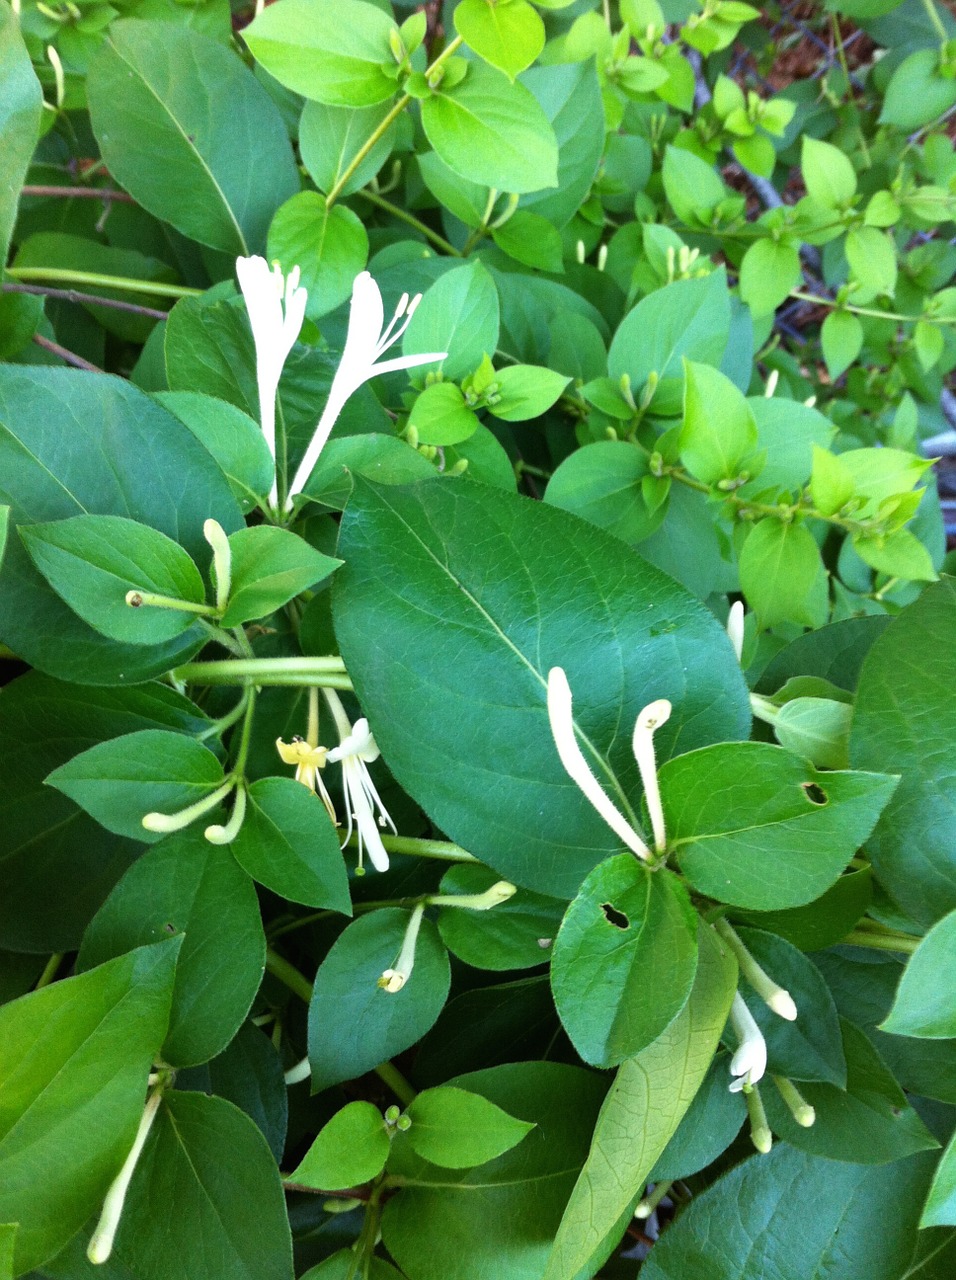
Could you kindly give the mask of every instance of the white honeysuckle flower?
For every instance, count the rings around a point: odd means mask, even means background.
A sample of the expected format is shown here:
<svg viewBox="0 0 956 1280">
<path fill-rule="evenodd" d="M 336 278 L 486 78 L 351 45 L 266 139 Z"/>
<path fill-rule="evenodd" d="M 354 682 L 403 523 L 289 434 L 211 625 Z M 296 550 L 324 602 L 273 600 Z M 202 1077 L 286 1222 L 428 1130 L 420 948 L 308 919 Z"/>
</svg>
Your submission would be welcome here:
<svg viewBox="0 0 956 1280">
<path fill-rule="evenodd" d="M 743 602 L 735 601 L 730 605 L 726 626 L 727 635 L 730 640 L 739 665 L 743 649 L 745 612 Z"/>
<path fill-rule="evenodd" d="M 767 1065 L 767 1046 L 759 1027 L 738 991 L 734 996 L 730 1012 L 730 1020 L 738 1040 L 738 1047 L 730 1062 L 730 1073 L 734 1077 L 729 1086 L 730 1092 L 739 1092 L 749 1088 L 764 1076 Z"/>
<path fill-rule="evenodd" d="M 359 867 L 363 866 L 363 854 L 367 850 L 374 869 L 385 872 L 389 866 L 389 858 L 382 841 L 378 826 L 389 826 L 394 834 L 397 830 L 380 797 L 366 765 L 377 759 L 380 753 L 369 728 L 367 719 L 361 717 L 344 735 L 339 745 L 328 752 L 326 758 L 328 763 L 341 763 L 347 826 L 343 846 L 348 842 L 353 830 L 353 821 L 358 833 L 359 853 Z"/>
<path fill-rule="evenodd" d="M 636 719 L 632 740 L 632 748 L 640 773 L 645 793 L 645 798 L 654 834 L 655 850 L 662 854 L 666 847 L 666 830 L 657 777 L 655 753 L 653 739 L 654 732 L 669 719 L 672 709 L 671 703 L 665 699 L 659 699 L 644 707 Z"/>
<path fill-rule="evenodd" d="M 561 762 L 566 771 L 610 828 L 640 860 L 648 860 L 652 854 L 639 835 L 604 791 L 587 762 L 577 741 L 573 719 L 572 696 L 565 672 L 562 668 L 556 667 L 549 670 L 547 690 L 547 705 L 551 729 Z"/>
<path fill-rule="evenodd" d="M 421 293 L 410 299 L 407 293 L 403 294 L 389 324 L 384 328 L 384 308 L 380 289 L 368 271 L 363 271 L 354 279 L 346 343 L 323 412 L 290 487 L 289 501 L 304 488 L 338 417 L 347 400 L 369 379 L 384 373 L 411 368 L 445 359 L 448 352 L 407 355 L 384 360 L 379 358 L 402 337 L 421 298 Z"/>
<path fill-rule="evenodd" d="M 302 328 L 308 296 L 306 289 L 299 286 L 300 270 L 297 265 L 284 277 L 278 262 L 270 266 L 260 255 L 236 258 L 236 273 L 245 302 L 255 343 L 258 394 L 261 426 L 272 457 L 276 460 L 275 413 L 276 398 L 283 366 Z M 270 500 L 274 507 L 277 501 L 277 486 L 274 480 Z"/>
</svg>

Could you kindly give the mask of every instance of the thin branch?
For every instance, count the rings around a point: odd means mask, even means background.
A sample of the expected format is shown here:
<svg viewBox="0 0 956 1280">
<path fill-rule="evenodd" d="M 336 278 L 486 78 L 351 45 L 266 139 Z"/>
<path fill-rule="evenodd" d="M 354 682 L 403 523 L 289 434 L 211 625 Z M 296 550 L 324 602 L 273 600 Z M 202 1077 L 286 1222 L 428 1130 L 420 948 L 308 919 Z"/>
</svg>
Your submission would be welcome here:
<svg viewBox="0 0 956 1280">
<path fill-rule="evenodd" d="M 135 199 L 126 192 L 101 188 L 75 187 L 67 187 L 56 185 L 31 185 L 24 186 L 20 191 L 23 196 L 39 197 L 95 199 L 118 202 L 135 203 Z"/>
<path fill-rule="evenodd" d="M 166 319 L 169 313 L 163 310 L 145 307 L 140 305 L 71 290 L 5 282 L 0 285 L 0 291 L 44 296 L 81 304 L 97 305 L 160 320 Z"/>
<path fill-rule="evenodd" d="M 37 345 L 62 359 L 71 366 L 84 370 L 94 372 L 105 372 L 97 366 L 65 348 L 59 344 L 39 334 L 33 334 L 33 340 Z"/>
</svg>

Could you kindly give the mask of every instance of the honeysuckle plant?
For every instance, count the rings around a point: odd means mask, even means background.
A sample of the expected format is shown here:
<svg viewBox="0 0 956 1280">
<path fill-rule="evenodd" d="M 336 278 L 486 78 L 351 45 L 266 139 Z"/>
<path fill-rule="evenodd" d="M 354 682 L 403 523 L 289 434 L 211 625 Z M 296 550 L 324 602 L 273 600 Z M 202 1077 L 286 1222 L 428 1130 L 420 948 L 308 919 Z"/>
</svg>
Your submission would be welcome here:
<svg viewBox="0 0 956 1280">
<path fill-rule="evenodd" d="M 956 681 L 950 468 L 956 340 L 953 19 L 944 5 L 858 0 L 821 6 L 456 0 L 439 8 L 318 0 L 226 7 L 0 4 L 0 647 L 0 1276 L 201 1280 L 664 1280 L 945 1279 L 954 1246 L 956 1008 L 944 979 L 956 958 L 952 687 Z"/>
</svg>

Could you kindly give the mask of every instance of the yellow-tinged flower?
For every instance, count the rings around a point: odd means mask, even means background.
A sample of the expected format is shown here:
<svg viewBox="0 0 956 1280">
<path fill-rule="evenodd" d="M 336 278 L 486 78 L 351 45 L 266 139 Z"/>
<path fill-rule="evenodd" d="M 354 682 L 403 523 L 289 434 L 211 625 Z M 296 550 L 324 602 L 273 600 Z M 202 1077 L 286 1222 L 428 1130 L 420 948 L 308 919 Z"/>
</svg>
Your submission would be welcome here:
<svg viewBox="0 0 956 1280">
<path fill-rule="evenodd" d="M 300 737 L 295 737 L 291 743 L 287 743 L 280 739 L 276 739 L 276 748 L 283 763 L 296 766 L 295 781 L 300 782 L 320 797 L 333 822 L 337 825 L 335 810 L 320 773 L 327 761 L 328 749 L 320 745 L 313 745 Z"/>
</svg>

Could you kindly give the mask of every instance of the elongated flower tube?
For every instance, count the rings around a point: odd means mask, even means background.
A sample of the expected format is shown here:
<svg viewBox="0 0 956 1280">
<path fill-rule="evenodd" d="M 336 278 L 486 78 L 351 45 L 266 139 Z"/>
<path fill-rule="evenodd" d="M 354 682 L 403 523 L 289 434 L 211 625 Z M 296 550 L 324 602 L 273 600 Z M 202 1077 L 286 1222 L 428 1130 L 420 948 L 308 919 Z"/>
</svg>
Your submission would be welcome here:
<svg viewBox="0 0 956 1280">
<path fill-rule="evenodd" d="M 738 992 L 734 996 L 730 1012 L 730 1020 L 738 1040 L 738 1047 L 730 1062 L 730 1073 L 734 1077 L 729 1086 L 730 1092 L 748 1091 L 765 1073 L 767 1065 L 767 1049 L 764 1037 L 745 1002 Z"/>
<path fill-rule="evenodd" d="M 562 668 L 556 667 L 549 671 L 547 691 L 547 702 L 550 725 L 561 762 L 566 771 L 610 828 L 640 860 L 649 860 L 651 852 L 640 836 L 604 791 L 587 762 L 577 741 L 573 718 L 572 696 L 565 672 Z"/>
<path fill-rule="evenodd" d="M 340 762 L 346 812 L 346 831 L 342 846 L 348 842 L 353 830 L 353 821 L 358 833 L 359 853 L 359 868 L 363 870 L 363 857 L 366 850 L 375 869 L 384 872 L 390 865 L 378 826 L 389 826 L 394 833 L 396 828 L 379 795 L 367 767 L 378 758 L 380 752 L 370 731 L 367 719 L 361 718 L 351 726 L 340 701 L 333 690 L 324 690 L 325 696 L 332 711 L 340 737 L 340 745 L 327 753 L 326 760 L 330 763 Z"/>
<path fill-rule="evenodd" d="M 276 397 L 283 367 L 302 327 L 307 301 L 307 290 L 299 286 L 300 270 L 295 265 L 286 278 L 277 263 L 271 267 L 261 256 L 239 257 L 236 262 L 236 272 L 249 317 L 256 349 L 257 382 L 261 426 L 272 457 L 276 460 L 275 411 Z M 277 480 L 274 480 L 269 500 L 274 508 L 277 502 Z"/>
<path fill-rule="evenodd" d="M 109 1261 L 131 1179 L 162 1100 L 162 1092 L 157 1089 L 148 1098 L 131 1148 L 121 1169 L 107 1191 L 99 1221 L 88 1245 L 87 1256 L 95 1266 Z"/>
<path fill-rule="evenodd" d="M 323 412 L 290 487 L 289 501 L 304 488 L 338 417 L 350 396 L 371 378 L 388 372 L 411 368 L 445 359 L 446 352 L 402 356 L 382 361 L 380 357 L 402 337 L 421 298 L 420 294 L 411 299 L 404 293 L 389 324 L 384 328 L 384 308 L 380 288 L 366 270 L 359 274 L 354 281 L 346 343 Z"/>
<path fill-rule="evenodd" d="M 745 612 L 743 602 L 736 601 L 731 604 L 728 615 L 726 627 L 727 634 L 733 647 L 738 663 L 741 659 L 743 649 Z"/>
<path fill-rule="evenodd" d="M 660 699 L 644 707 L 636 719 L 632 740 L 633 752 L 640 771 L 645 797 L 654 835 L 655 850 L 662 854 L 666 847 L 666 830 L 657 777 L 655 753 L 653 739 L 654 732 L 669 719 L 672 707 L 668 700 Z"/>
<path fill-rule="evenodd" d="M 414 965 L 417 940 L 426 904 L 422 901 L 414 908 L 407 927 L 400 953 L 393 967 L 385 970 L 376 984 L 383 990 L 393 995 L 403 988 L 411 974 Z"/>
</svg>

